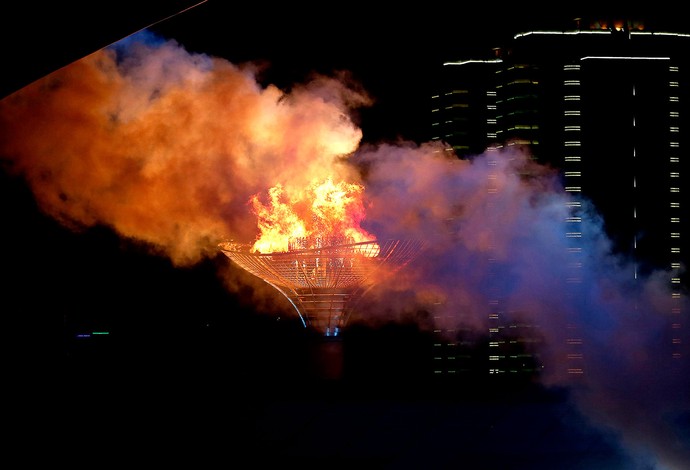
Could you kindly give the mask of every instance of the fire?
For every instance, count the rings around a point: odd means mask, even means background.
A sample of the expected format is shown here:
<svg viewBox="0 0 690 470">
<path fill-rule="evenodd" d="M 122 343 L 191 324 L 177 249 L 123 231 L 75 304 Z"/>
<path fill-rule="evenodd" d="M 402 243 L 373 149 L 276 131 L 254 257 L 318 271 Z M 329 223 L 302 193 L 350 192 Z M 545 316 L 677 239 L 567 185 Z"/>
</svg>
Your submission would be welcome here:
<svg viewBox="0 0 690 470">
<path fill-rule="evenodd" d="M 331 245 L 334 240 L 340 243 L 354 243 L 371 241 L 375 238 L 360 226 L 365 216 L 363 199 L 364 187 L 360 184 L 343 181 L 336 183 L 330 177 L 322 181 L 314 180 L 308 187 L 301 189 L 292 189 L 279 184 L 268 190 L 268 200 L 265 204 L 258 195 L 252 196 L 251 201 L 254 212 L 257 216 L 260 233 L 253 246 L 252 251 L 262 253 L 285 252 L 298 245 L 301 250 Z"/>
</svg>

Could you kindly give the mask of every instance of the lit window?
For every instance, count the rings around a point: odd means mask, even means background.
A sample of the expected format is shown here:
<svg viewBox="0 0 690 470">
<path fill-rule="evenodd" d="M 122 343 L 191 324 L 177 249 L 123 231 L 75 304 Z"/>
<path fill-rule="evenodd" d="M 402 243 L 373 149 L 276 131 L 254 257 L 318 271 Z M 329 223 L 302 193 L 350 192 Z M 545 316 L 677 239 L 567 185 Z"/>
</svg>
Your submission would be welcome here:
<svg viewBox="0 0 690 470">
<path fill-rule="evenodd" d="M 672 126 L 669 128 L 670 132 L 674 133 L 678 133 L 679 131 L 679 127 L 676 126 Z"/>
<path fill-rule="evenodd" d="M 569 86 L 575 86 L 580 85 L 580 80 L 565 80 L 564 83 L 564 85 Z"/>
<path fill-rule="evenodd" d="M 670 237 L 673 238 L 680 238 L 680 233 L 678 232 L 671 232 Z"/>
<path fill-rule="evenodd" d="M 673 163 L 679 163 L 679 157 L 675 156 L 671 157 L 670 158 L 670 162 Z"/>
<path fill-rule="evenodd" d="M 563 112 L 565 116 L 578 116 L 581 114 L 579 110 L 567 110 Z"/>
<path fill-rule="evenodd" d="M 677 217 L 671 217 L 671 220 L 670 218 L 671 223 L 679 223 L 680 221 L 681 220 Z"/>
<path fill-rule="evenodd" d="M 568 95 L 564 96 L 564 101 L 579 101 L 580 99 L 580 95 Z"/>
<path fill-rule="evenodd" d="M 679 143 L 677 142 L 670 142 L 669 145 L 671 148 L 677 148 L 679 147 Z"/>
<path fill-rule="evenodd" d="M 564 127 L 564 131 L 569 131 L 567 132 L 574 131 L 579 131 L 581 130 L 581 126 L 577 125 L 572 125 L 570 126 L 566 126 Z"/>
<path fill-rule="evenodd" d="M 567 177 L 579 177 L 581 176 L 581 172 L 579 171 L 567 171 L 563 174 Z"/>
<path fill-rule="evenodd" d="M 678 193 L 680 192 L 678 187 L 671 187 L 670 190 L 670 192 L 674 193 Z"/>
<path fill-rule="evenodd" d="M 676 96 L 670 96 L 669 99 L 670 102 L 679 102 L 679 98 Z"/>
<path fill-rule="evenodd" d="M 567 147 L 577 147 L 581 146 L 581 142 L 579 141 L 567 141 L 563 144 Z"/>
<path fill-rule="evenodd" d="M 679 172 L 671 172 L 670 175 L 671 178 L 678 178 L 679 176 Z"/>
<path fill-rule="evenodd" d="M 579 186 L 566 186 L 565 188 L 566 192 L 581 192 L 581 187 Z"/>
<path fill-rule="evenodd" d="M 566 232 L 566 238 L 581 238 L 582 234 L 581 232 Z"/>
<path fill-rule="evenodd" d="M 679 203 L 677 202 L 671 202 L 670 205 L 671 208 L 679 208 Z"/>
</svg>

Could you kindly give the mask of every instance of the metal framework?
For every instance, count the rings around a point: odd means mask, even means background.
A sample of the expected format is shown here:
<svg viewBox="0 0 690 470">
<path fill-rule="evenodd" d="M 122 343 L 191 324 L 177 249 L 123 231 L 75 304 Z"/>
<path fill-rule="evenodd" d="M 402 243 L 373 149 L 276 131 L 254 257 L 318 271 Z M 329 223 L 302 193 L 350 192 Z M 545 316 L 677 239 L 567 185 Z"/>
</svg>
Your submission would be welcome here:
<svg viewBox="0 0 690 470">
<path fill-rule="evenodd" d="M 332 245 L 309 249 L 297 249 L 299 244 L 291 244 L 288 252 L 259 253 L 250 251 L 248 246 L 228 242 L 218 245 L 225 255 L 242 268 L 263 280 L 283 294 L 295 308 L 305 327 L 313 328 L 326 336 L 338 336 L 347 322 L 353 306 L 382 276 L 391 275 L 414 259 L 422 247 L 420 242 L 412 240 L 391 240 L 384 242 L 373 241 Z"/>
</svg>

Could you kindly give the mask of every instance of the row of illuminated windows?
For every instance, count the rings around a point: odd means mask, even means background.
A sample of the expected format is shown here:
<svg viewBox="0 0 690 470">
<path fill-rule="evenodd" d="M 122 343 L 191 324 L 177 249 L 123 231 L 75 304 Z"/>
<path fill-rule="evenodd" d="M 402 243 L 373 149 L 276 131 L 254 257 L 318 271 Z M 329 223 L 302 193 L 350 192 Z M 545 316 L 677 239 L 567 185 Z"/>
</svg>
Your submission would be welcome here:
<svg viewBox="0 0 690 470">
<path fill-rule="evenodd" d="M 514 101 L 519 100 L 525 100 L 536 99 L 537 97 L 536 95 L 532 94 L 529 94 L 525 95 L 517 95 L 511 96 L 507 98 L 504 100 L 497 100 L 496 102 L 499 104 L 506 102 Z"/>
<path fill-rule="evenodd" d="M 567 141 L 563 143 L 565 147 L 581 147 L 581 141 Z M 564 131 L 571 132 L 580 131 L 581 127 L 577 125 L 569 125 L 564 127 Z M 565 156 L 564 160 L 568 162 L 577 162 L 582 161 L 580 157 L 576 155 Z M 565 101 L 579 101 L 580 95 L 567 95 L 563 97 Z M 576 116 L 580 115 L 580 110 L 565 110 L 565 116 Z M 564 189 L 569 192 L 581 192 L 581 187 L 577 186 L 568 186 Z M 565 172 L 565 177 L 572 177 L 581 176 L 581 172 L 572 171 Z M 579 80 L 566 80 L 563 85 L 579 85 Z M 566 65 L 563 70 L 579 70 L 579 66 Z M 675 126 L 670 126 L 670 132 L 675 133 L 680 132 L 679 127 Z M 676 178 L 680 177 L 679 172 L 670 172 L 670 178 Z M 679 148 L 679 142 L 670 142 L 669 146 L 673 148 Z M 680 158 L 671 156 L 670 161 L 673 163 L 678 163 Z M 669 114 L 675 118 L 679 117 L 679 112 L 673 111 Z M 678 97 L 672 95 L 669 100 L 673 102 L 678 101 Z M 678 87 L 678 82 L 673 81 L 668 84 L 673 87 Z M 670 222 L 676 223 L 679 222 L 679 218 L 673 217 Z M 671 192 L 679 192 L 679 188 L 672 186 Z M 671 203 L 671 207 L 675 208 L 679 208 L 679 203 Z M 677 238 L 679 235 L 675 232 L 673 236 Z M 677 68 L 672 67 L 672 71 L 677 71 Z M 577 236 L 574 232 L 569 236 Z"/>
<path fill-rule="evenodd" d="M 578 118 L 581 114 L 581 110 L 571 108 L 579 106 L 575 103 L 582 101 L 580 94 L 568 94 L 563 96 L 563 100 L 570 109 L 564 109 L 564 118 Z M 570 124 L 564 126 L 563 130 L 571 135 L 582 130 L 580 124 Z M 581 141 L 571 139 L 564 142 L 563 146 L 571 149 L 576 152 L 575 148 L 581 147 Z M 567 78 L 563 82 L 564 87 L 579 87 L 581 83 L 579 79 Z M 581 156 L 572 154 L 564 156 L 564 162 L 574 163 L 581 162 Z M 580 65 L 576 64 L 565 64 L 562 69 L 567 72 L 572 71 L 576 72 L 580 70 Z M 570 184 L 565 186 L 565 191 L 571 193 L 577 193 L 581 192 L 581 187 Z M 567 178 L 580 177 L 581 171 L 565 171 L 563 175 Z M 582 233 L 578 231 L 571 231 L 566 233 L 566 238 L 581 238 Z M 577 223 L 581 222 L 581 217 L 566 217 L 566 222 L 573 223 Z M 578 283 L 582 281 L 578 278 L 570 278 L 566 280 L 569 283 Z"/>
</svg>

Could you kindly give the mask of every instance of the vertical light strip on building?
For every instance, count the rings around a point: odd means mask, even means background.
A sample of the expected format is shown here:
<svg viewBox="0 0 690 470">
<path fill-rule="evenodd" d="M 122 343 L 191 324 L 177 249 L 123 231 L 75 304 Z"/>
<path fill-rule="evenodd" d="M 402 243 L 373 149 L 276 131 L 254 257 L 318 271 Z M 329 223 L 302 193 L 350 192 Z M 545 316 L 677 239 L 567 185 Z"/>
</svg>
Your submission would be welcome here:
<svg viewBox="0 0 690 470">
<path fill-rule="evenodd" d="M 566 283 L 572 286 L 581 283 L 582 252 L 581 241 L 581 218 L 580 214 L 581 202 L 578 197 L 581 190 L 581 163 L 582 159 L 581 150 L 581 94 L 580 90 L 581 80 L 580 76 L 581 66 L 577 64 L 565 64 L 563 68 L 564 75 L 563 118 L 563 148 L 564 152 L 563 173 L 566 191 L 574 195 L 566 203 L 568 207 L 567 232 L 569 261 L 568 265 Z M 582 363 L 582 339 L 574 324 L 567 325 L 566 351 L 566 369 L 568 374 L 573 375 L 584 374 L 584 369 Z M 568 291 L 567 295 L 574 296 L 573 292 Z"/>
<path fill-rule="evenodd" d="M 680 269 L 681 265 L 680 240 L 680 229 L 674 228 L 680 225 L 680 203 L 679 192 L 673 190 L 680 187 L 680 172 L 678 167 L 680 162 L 680 146 L 677 136 L 681 131 L 679 120 L 680 115 L 679 106 L 679 80 L 672 77 L 669 82 L 670 121 L 669 128 L 670 141 L 669 145 L 670 189 L 670 211 L 671 217 L 670 221 L 671 259 L 671 293 L 672 297 L 671 308 L 671 325 L 672 359 L 681 359 L 682 355 L 680 351 L 681 343 L 681 314 Z M 669 69 L 670 75 L 678 74 L 679 70 L 678 66 L 671 65 Z"/>
<path fill-rule="evenodd" d="M 632 194 L 634 195 L 633 202 L 634 200 L 633 211 L 633 219 L 637 219 L 637 205 L 638 197 L 636 192 L 637 188 L 637 177 L 636 172 L 634 172 L 632 182 Z M 633 276 L 636 281 L 638 278 L 637 247 L 637 235 L 636 232 L 633 236 L 633 264 L 634 262 L 633 271 L 634 269 Z M 633 135 L 635 135 L 636 119 L 636 115 L 633 111 L 632 121 Z M 635 142 L 632 149 L 632 159 L 634 160 L 636 156 L 636 146 L 637 142 Z M 636 95 L 636 89 L 633 83 L 632 90 L 632 98 L 634 103 Z"/>
</svg>

